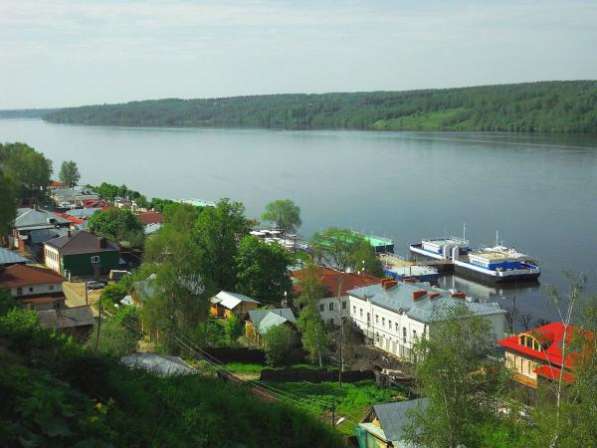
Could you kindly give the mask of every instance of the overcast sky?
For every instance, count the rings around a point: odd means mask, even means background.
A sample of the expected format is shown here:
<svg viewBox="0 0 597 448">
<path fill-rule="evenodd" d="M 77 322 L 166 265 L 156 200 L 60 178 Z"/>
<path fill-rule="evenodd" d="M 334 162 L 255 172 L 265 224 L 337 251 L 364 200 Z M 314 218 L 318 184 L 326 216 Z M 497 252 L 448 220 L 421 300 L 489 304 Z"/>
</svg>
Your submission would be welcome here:
<svg viewBox="0 0 597 448">
<path fill-rule="evenodd" d="M 335 0 L 215 0 L 211 1 L 159 0 L 0 0 L 0 108 L 52 107 L 170 97 L 190 98 L 270 93 L 384 90 L 398 90 L 560 79 L 597 79 L 597 0 L 477 0 L 392 0 L 345 1 Z"/>
</svg>

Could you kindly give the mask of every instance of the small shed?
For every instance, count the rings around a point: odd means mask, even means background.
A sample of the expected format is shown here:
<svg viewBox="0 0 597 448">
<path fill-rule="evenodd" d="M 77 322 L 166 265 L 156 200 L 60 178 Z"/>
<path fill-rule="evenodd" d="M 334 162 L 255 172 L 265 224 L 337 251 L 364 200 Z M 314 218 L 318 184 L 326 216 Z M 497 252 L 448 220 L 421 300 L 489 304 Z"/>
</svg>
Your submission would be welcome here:
<svg viewBox="0 0 597 448">
<path fill-rule="evenodd" d="M 227 318 L 233 314 L 240 318 L 244 318 L 248 312 L 257 308 L 260 302 L 243 294 L 228 292 L 223 290 L 211 298 L 211 303 L 210 312 L 211 316 L 218 318 Z"/>
<path fill-rule="evenodd" d="M 428 400 L 426 398 L 397 402 L 393 402 L 374 405 L 356 429 L 356 434 L 360 448 L 382 447 L 403 448 L 413 448 L 413 444 L 407 443 L 404 439 L 404 433 L 410 419 L 410 413 L 416 410 L 423 410 L 427 406 Z"/>
<path fill-rule="evenodd" d="M 293 312 L 290 308 L 277 308 L 275 309 L 258 309 L 249 311 L 249 316 L 245 326 L 245 334 L 248 339 L 260 345 L 262 337 L 272 328 L 281 325 L 289 325 L 294 329 L 296 323 L 296 319 Z"/>
</svg>

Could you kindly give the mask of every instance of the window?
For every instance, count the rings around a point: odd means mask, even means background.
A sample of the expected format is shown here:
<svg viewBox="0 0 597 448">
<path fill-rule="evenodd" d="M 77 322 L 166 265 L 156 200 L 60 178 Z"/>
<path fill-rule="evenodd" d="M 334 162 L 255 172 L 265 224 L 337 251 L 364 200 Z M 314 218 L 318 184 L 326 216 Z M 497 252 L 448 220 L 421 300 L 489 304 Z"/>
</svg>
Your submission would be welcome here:
<svg viewBox="0 0 597 448">
<path fill-rule="evenodd" d="M 23 292 L 21 287 L 18 287 L 17 290 L 17 296 L 21 296 Z"/>
<path fill-rule="evenodd" d="M 359 312 L 361 319 L 363 316 L 363 310 L 364 309 L 360 308 L 360 314 Z"/>
<path fill-rule="evenodd" d="M 353 306 L 353 314 L 357 315 L 356 314 L 356 306 Z"/>
<path fill-rule="evenodd" d="M 342 309 L 345 310 L 347 309 L 347 304 L 344 300 L 342 303 Z"/>
<path fill-rule="evenodd" d="M 385 317 L 382 317 L 382 325 L 385 326 Z"/>
<path fill-rule="evenodd" d="M 403 327 L 403 343 L 406 343 L 407 341 L 407 331 L 406 327 Z"/>
<path fill-rule="evenodd" d="M 324 304 L 320 304 L 320 312 L 323 312 L 324 310 Z"/>
<path fill-rule="evenodd" d="M 367 323 L 369 324 L 371 320 L 371 316 L 370 313 L 367 313 Z"/>
<path fill-rule="evenodd" d="M 392 327 L 392 323 L 391 320 L 388 320 L 388 327 L 391 331 Z"/>
<path fill-rule="evenodd" d="M 329 311 L 333 311 L 334 309 L 334 304 L 335 303 L 331 302 L 329 304 Z"/>
<path fill-rule="evenodd" d="M 379 315 L 376 314 L 375 317 L 375 322 L 378 323 L 379 321 Z"/>
<path fill-rule="evenodd" d="M 399 333 L 399 325 L 396 321 L 395 326 L 395 332 L 398 333 Z"/>
<path fill-rule="evenodd" d="M 417 337 L 417 333 L 416 330 L 413 329 L 413 339 L 415 339 L 415 341 Z"/>
<path fill-rule="evenodd" d="M 100 256 L 96 256 L 98 255 L 94 256 L 91 256 L 90 259 L 92 264 L 96 264 L 100 263 Z"/>
<path fill-rule="evenodd" d="M 29 292 L 33 292 L 34 290 L 34 288 L 32 287 L 30 287 L 28 288 Z"/>
<path fill-rule="evenodd" d="M 49 285 L 49 290 L 54 290 L 54 285 Z"/>
</svg>

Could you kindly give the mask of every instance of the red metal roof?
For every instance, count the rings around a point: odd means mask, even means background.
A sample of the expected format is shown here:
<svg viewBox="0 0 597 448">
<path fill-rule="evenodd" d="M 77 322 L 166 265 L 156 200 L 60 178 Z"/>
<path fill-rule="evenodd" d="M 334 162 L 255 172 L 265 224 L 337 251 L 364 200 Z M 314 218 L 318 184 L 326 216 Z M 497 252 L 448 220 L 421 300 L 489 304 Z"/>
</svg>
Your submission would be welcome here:
<svg viewBox="0 0 597 448">
<path fill-rule="evenodd" d="M 383 279 L 367 274 L 358 274 L 341 272 L 327 267 L 317 267 L 317 273 L 322 283 L 328 291 L 330 296 L 336 296 L 339 292 L 341 296 L 346 295 L 348 291 L 357 288 L 381 283 Z M 305 276 L 307 269 L 292 272 L 292 276 L 299 281 Z M 300 285 L 296 283 L 293 287 L 295 294 L 300 294 Z"/>
<path fill-rule="evenodd" d="M 17 288 L 31 285 L 48 284 L 58 284 L 63 282 L 63 277 L 48 269 L 26 265 L 12 265 L 0 272 L 0 287 L 11 288 Z"/>
<path fill-rule="evenodd" d="M 535 369 L 535 373 L 540 376 L 546 378 L 550 380 L 558 381 L 562 372 L 562 380 L 565 382 L 570 384 L 574 382 L 574 376 L 570 373 L 562 370 L 556 367 L 551 366 L 547 365 L 543 365 Z"/>
<path fill-rule="evenodd" d="M 54 212 L 54 214 L 63 218 L 74 224 L 84 224 L 85 220 L 82 219 L 65 213 L 58 212 Z"/>
<path fill-rule="evenodd" d="M 542 343 L 543 351 L 538 351 L 520 344 L 519 341 L 519 334 L 502 339 L 497 342 L 504 348 L 545 362 L 560 367 L 564 365 L 567 368 L 573 368 L 580 353 L 574 352 L 567 352 L 565 362 L 562 358 L 562 351 L 565 329 L 566 331 L 566 346 L 570 344 L 574 336 L 578 332 L 577 328 L 571 325 L 567 328 L 562 322 L 554 322 L 520 334 L 529 334 Z"/>
<path fill-rule="evenodd" d="M 163 221 L 163 216 L 161 213 L 154 211 L 150 211 L 146 212 L 142 212 L 137 214 L 137 216 L 139 220 L 143 225 L 154 224 L 161 224 Z"/>
</svg>

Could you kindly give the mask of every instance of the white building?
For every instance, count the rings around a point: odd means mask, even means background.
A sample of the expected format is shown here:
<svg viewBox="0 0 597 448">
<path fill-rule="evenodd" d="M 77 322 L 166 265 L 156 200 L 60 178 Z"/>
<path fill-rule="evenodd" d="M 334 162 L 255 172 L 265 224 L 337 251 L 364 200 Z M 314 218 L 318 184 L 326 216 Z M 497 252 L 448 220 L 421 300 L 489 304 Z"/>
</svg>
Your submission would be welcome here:
<svg viewBox="0 0 597 448">
<path fill-rule="evenodd" d="M 386 280 L 381 284 L 355 289 L 348 292 L 350 318 L 354 323 L 376 347 L 401 358 L 409 358 L 413 346 L 417 339 L 429 334 L 435 323 L 442 319 L 446 312 L 463 303 L 475 315 L 482 316 L 490 321 L 493 340 L 497 341 L 504 336 L 506 325 L 505 317 L 506 311 L 500 308 L 497 303 L 476 303 L 462 293 L 456 293 L 429 286 L 428 284 L 401 283 Z"/>
</svg>

